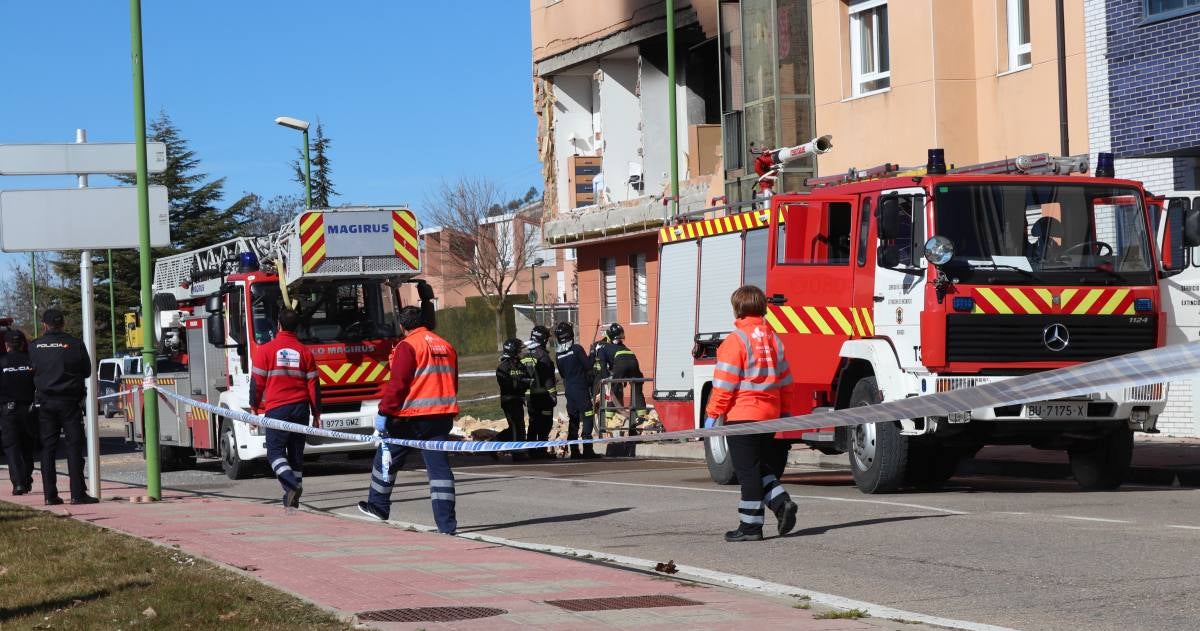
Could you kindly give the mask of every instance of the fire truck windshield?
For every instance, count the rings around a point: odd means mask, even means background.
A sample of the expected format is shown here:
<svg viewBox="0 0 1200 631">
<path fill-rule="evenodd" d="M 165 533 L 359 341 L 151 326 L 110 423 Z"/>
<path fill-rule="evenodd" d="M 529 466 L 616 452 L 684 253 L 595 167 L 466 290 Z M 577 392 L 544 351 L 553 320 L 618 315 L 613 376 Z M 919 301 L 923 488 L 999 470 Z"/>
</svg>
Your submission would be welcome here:
<svg viewBox="0 0 1200 631">
<path fill-rule="evenodd" d="M 1076 184 L 1020 183 L 938 183 L 935 188 L 935 228 L 930 232 L 952 240 L 955 254 L 946 267 L 950 274 L 966 283 L 1153 284 L 1147 222 L 1140 190 L 1087 183 Z"/>
<path fill-rule="evenodd" d="M 395 290 L 382 280 L 349 280 L 303 283 L 289 290 L 290 297 L 296 301 L 301 320 L 297 333 L 301 341 L 307 343 L 345 342 L 395 336 L 398 302 Z M 278 314 L 282 304 L 282 293 L 277 283 L 252 284 L 251 293 L 253 299 L 251 313 L 253 320 L 255 341 L 261 344 L 274 339 Z"/>
</svg>

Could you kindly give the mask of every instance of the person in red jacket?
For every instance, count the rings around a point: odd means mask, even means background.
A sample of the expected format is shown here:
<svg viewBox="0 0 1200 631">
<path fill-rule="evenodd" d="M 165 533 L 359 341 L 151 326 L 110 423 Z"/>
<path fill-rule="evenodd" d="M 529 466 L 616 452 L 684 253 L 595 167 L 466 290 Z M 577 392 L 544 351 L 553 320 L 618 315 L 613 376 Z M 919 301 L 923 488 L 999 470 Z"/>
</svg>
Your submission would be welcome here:
<svg viewBox="0 0 1200 631">
<path fill-rule="evenodd" d="M 283 308 L 278 315 L 279 332 L 275 339 L 259 347 L 253 357 L 250 403 L 253 410 L 270 418 L 308 426 L 311 417 L 313 427 L 320 427 L 320 396 L 317 365 L 313 355 L 299 340 L 295 333 L 300 320 L 299 314 L 293 309 Z M 285 509 L 298 507 L 303 488 L 302 470 L 305 434 L 267 428 L 266 433 L 267 460 L 284 490 L 283 501 Z"/>
<path fill-rule="evenodd" d="M 391 375 L 380 400 L 375 426 L 380 436 L 411 440 L 442 441 L 447 439 L 458 411 L 458 370 L 457 353 L 450 343 L 434 333 L 425 325 L 421 309 L 409 305 L 399 311 L 398 320 L 404 338 L 394 349 L 390 367 Z M 388 520 L 390 513 L 390 497 L 397 473 L 411 449 L 396 445 L 381 444 L 376 453 L 367 500 L 358 502 L 359 511 L 373 519 Z M 454 479 L 447 453 L 443 451 L 421 450 L 429 483 L 432 509 L 439 532 L 453 535 L 457 529 Z"/>
<path fill-rule="evenodd" d="M 781 341 L 764 320 L 767 304 L 765 294 L 757 286 L 747 285 L 736 289 L 731 298 L 735 319 L 735 329 L 718 348 L 711 392 L 706 411 L 706 427 L 714 426 L 722 416 L 729 423 L 773 420 L 792 413 L 792 378 Z M 738 529 L 725 533 L 725 540 L 731 542 L 763 540 L 764 501 L 777 517 L 780 537 L 794 529 L 798 508 L 777 479 L 783 468 L 777 462 L 779 454 L 787 455 L 771 433 L 727 436 L 730 456 L 741 487 Z"/>
</svg>

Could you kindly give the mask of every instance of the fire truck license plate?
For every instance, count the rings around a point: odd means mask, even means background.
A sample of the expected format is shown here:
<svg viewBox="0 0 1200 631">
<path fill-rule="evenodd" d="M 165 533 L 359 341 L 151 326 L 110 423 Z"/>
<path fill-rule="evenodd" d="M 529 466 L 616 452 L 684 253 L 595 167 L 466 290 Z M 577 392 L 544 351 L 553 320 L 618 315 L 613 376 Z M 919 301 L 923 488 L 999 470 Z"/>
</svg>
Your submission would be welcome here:
<svg viewBox="0 0 1200 631">
<path fill-rule="evenodd" d="M 1027 405 L 1028 418 L 1081 418 L 1087 416 L 1087 403 L 1070 401 L 1048 401 L 1046 402 L 1031 403 Z"/>
<path fill-rule="evenodd" d="M 360 426 L 360 419 L 354 418 L 349 419 L 322 419 L 321 424 L 324 429 L 332 429 L 355 428 Z"/>
</svg>

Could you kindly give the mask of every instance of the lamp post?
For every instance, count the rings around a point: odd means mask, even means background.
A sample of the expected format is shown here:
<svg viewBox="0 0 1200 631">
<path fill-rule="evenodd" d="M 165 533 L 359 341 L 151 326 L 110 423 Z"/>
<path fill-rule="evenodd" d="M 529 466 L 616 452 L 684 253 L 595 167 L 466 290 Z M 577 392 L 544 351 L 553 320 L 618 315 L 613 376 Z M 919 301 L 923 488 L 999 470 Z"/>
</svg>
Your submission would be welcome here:
<svg viewBox="0 0 1200 631">
<path fill-rule="evenodd" d="M 544 259 L 540 257 L 533 259 L 530 266 L 531 282 L 531 286 L 530 291 L 535 295 L 534 304 L 534 319 L 536 323 L 538 320 L 538 298 L 536 290 L 535 269 L 545 263 Z"/>
<path fill-rule="evenodd" d="M 306 208 L 312 208 L 310 164 L 309 123 L 305 121 L 290 117 L 282 116 L 275 119 L 276 124 L 302 132 L 303 136 L 303 146 L 304 166 L 306 197 Z"/>
<path fill-rule="evenodd" d="M 547 299 L 545 292 L 545 282 L 550 276 L 548 272 L 544 272 L 539 275 L 541 282 L 541 296 L 544 308 L 543 309 L 543 325 L 548 325 L 550 319 L 548 311 L 549 311 L 549 302 Z"/>
</svg>

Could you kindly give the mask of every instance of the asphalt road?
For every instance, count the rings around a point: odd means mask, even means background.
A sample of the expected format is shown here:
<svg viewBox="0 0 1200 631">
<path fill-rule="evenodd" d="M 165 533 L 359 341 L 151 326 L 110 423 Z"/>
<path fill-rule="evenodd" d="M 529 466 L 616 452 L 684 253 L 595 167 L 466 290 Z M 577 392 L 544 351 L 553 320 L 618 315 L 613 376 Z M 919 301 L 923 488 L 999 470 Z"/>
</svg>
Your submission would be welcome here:
<svg viewBox="0 0 1200 631">
<path fill-rule="evenodd" d="M 527 542 L 550 544 L 703 567 L 936 616 L 1023 629 L 1195 629 L 1200 618 L 1200 572 L 1195 568 L 1200 557 L 1200 490 L 1133 486 L 1111 493 L 1084 493 L 1068 482 L 973 476 L 956 477 L 943 492 L 868 497 L 853 488 L 848 471 L 791 468 L 784 482 L 802 508 L 796 533 L 777 539 L 769 515 L 766 542 L 725 544 L 720 535 L 736 525 L 736 489 L 712 485 L 702 463 L 655 460 L 617 460 L 510 465 L 481 456 L 455 457 L 460 530 Z M 304 503 L 308 508 L 356 515 L 355 502 L 364 499 L 370 461 L 327 457 L 306 467 Z M 215 463 L 201 463 L 200 470 L 164 473 L 163 486 L 278 502 L 278 484 L 267 475 L 237 482 L 226 479 Z M 423 524 L 433 523 L 419 457 L 413 458 L 397 480 L 392 519 Z M 129 483 L 145 481 L 139 454 L 106 455 L 102 475 Z"/>
</svg>

